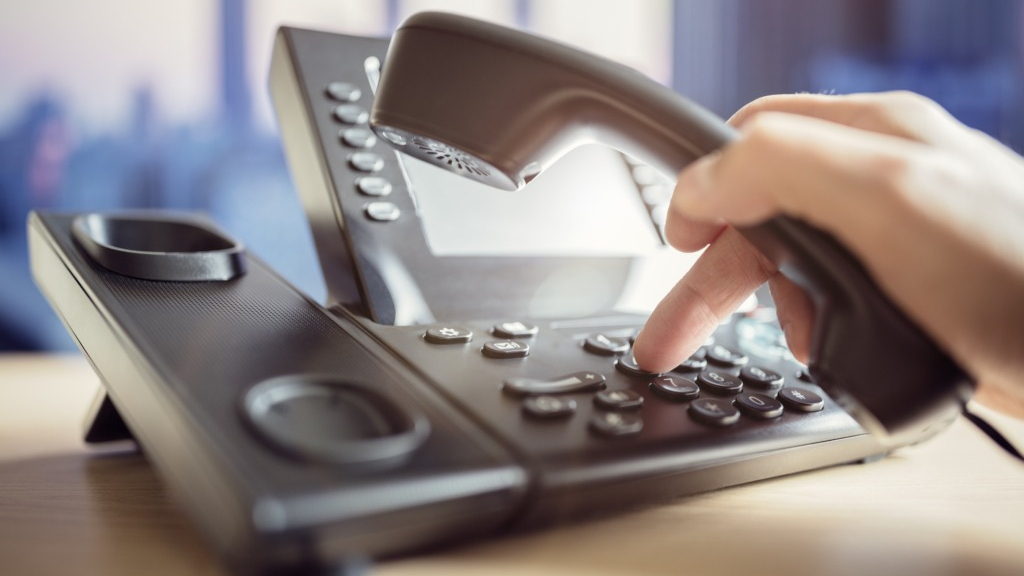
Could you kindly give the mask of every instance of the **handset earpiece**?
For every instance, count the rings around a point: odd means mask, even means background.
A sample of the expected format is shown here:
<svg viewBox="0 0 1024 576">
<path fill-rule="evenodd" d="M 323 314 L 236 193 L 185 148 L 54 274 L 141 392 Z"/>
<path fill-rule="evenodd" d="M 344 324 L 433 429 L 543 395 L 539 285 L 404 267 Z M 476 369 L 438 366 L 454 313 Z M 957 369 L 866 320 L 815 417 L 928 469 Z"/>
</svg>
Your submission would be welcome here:
<svg viewBox="0 0 1024 576">
<path fill-rule="evenodd" d="M 393 35 L 369 120 L 378 134 L 400 151 L 500 189 L 516 191 L 571 148 L 595 141 L 619 149 L 673 176 L 698 157 L 727 145 L 737 135 L 720 118 L 628 67 L 527 33 L 459 16 L 429 12 L 412 15 Z M 974 389 L 970 377 L 884 295 L 855 258 L 828 234 L 789 217 L 778 217 L 755 226 L 740 228 L 740 232 L 813 298 L 816 316 L 809 368 L 814 380 L 882 441 L 897 444 L 923 436 L 936 422 L 960 411 Z"/>
</svg>

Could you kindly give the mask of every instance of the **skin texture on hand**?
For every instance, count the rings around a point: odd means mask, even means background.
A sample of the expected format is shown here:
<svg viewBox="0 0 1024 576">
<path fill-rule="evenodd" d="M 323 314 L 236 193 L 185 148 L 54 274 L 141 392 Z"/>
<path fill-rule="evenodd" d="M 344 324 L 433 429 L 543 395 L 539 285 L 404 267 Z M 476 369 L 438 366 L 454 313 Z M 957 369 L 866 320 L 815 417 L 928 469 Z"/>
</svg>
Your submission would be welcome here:
<svg viewBox="0 0 1024 576">
<path fill-rule="evenodd" d="M 814 311 L 806 294 L 785 278 L 731 226 L 753 224 L 784 213 L 834 234 L 863 264 L 884 292 L 979 381 L 977 399 L 1005 412 L 1024 417 L 1024 159 L 987 136 L 960 124 L 931 100 L 903 92 L 843 96 L 791 95 L 762 98 L 741 109 L 730 121 L 740 129 L 740 139 L 718 152 L 696 161 L 680 174 L 666 225 L 666 235 L 672 246 L 689 252 L 708 246 L 697 262 L 657 307 L 636 341 L 633 354 L 641 367 L 658 372 L 667 371 L 695 350 L 749 293 L 767 280 L 778 308 L 780 322 L 796 357 L 806 363 Z"/>
</svg>

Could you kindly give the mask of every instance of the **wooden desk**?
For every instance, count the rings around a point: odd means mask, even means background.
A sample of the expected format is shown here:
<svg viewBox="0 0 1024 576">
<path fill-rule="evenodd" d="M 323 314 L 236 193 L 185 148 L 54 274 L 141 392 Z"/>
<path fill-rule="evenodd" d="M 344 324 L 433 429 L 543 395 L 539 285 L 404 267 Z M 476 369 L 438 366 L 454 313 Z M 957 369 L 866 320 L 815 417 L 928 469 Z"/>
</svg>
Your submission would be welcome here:
<svg viewBox="0 0 1024 576">
<path fill-rule="evenodd" d="M 847 466 L 766 481 L 688 498 L 628 515 L 536 533 L 474 543 L 455 549 L 379 564 L 373 572 L 384 575 L 573 574 L 837 575 L 924 574 L 1024 574 L 1024 466 L 1007 457 L 969 424 L 961 420 L 941 437 L 870 465 Z M 125 447 L 91 450 L 80 442 L 80 420 L 99 383 L 84 360 L 74 356 L 0 355 L 0 573 L 15 575 L 82 574 L 123 575 L 225 575 L 169 497 L 143 455 Z M 992 422 L 1019 445 L 1024 445 L 1024 423 L 985 412 Z"/>
</svg>

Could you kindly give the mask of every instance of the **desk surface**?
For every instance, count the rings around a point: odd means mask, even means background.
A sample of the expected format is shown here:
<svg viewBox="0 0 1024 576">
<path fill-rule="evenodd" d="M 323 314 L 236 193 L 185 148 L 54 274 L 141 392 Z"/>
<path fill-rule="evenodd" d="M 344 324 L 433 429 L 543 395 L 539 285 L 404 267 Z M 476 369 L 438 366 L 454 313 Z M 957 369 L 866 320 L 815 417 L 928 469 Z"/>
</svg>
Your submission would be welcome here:
<svg viewBox="0 0 1024 576">
<path fill-rule="evenodd" d="M 375 575 L 581 574 L 814 574 L 818 575 L 931 574 L 1024 574 L 1024 469 L 962 419 L 940 437 L 872 464 L 839 467 L 770 480 L 677 500 L 665 505 L 604 520 L 512 537 L 499 538 L 376 566 Z M 92 449 L 80 443 L 80 425 L 87 405 L 100 384 L 85 361 L 77 356 L 0 355 L 0 572 L 6 574 L 225 575 L 169 497 L 145 457 L 127 446 Z M 1024 423 L 985 411 L 985 415 L 1019 446 L 1024 444 Z"/>
</svg>

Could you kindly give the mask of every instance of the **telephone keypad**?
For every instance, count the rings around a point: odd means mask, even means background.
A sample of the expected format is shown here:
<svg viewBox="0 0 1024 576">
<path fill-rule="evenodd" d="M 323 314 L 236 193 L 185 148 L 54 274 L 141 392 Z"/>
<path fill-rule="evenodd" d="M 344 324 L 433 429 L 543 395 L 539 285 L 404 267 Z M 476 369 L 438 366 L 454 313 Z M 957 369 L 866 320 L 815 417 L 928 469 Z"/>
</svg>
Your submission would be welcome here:
<svg viewBox="0 0 1024 576">
<path fill-rule="evenodd" d="M 627 355 L 617 359 L 615 365 L 616 369 L 623 373 L 635 376 L 656 376 L 658 374 L 646 371 L 639 367 L 632 355 Z"/>
<path fill-rule="evenodd" d="M 770 419 L 779 417 L 783 414 L 784 408 L 781 402 L 767 395 L 758 393 L 743 393 L 736 396 L 735 405 L 746 415 L 758 419 Z"/>
<path fill-rule="evenodd" d="M 703 372 L 698 376 L 697 383 L 701 389 L 714 394 L 723 395 L 731 395 L 740 393 L 743 388 L 743 382 L 736 376 L 720 370 L 708 370 Z"/>
<path fill-rule="evenodd" d="M 707 361 L 723 367 L 738 367 L 744 365 L 748 362 L 748 358 L 743 354 L 720 345 L 713 345 L 708 348 L 706 354 Z"/>
<path fill-rule="evenodd" d="M 700 398 L 690 404 L 688 411 L 692 418 L 697 421 L 708 425 L 724 427 L 732 425 L 738 422 L 740 415 L 739 410 L 732 403 L 725 399 L 715 398 Z"/>
<path fill-rule="evenodd" d="M 672 375 L 664 375 L 656 378 L 649 384 L 650 389 L 657 395 L 668 400 L 678 402 L 687 402 L 698 398 L 700 390 L 696 383 L 689 379 L 680 376 Z"/>
<path fill-rule="evenodd" d="M 783 376 L 775 371 L 757 366 L 746 366 L 740 370 L 739 376 L 744 383 L 750 386 L 763 389 L 777 389 L 783 386 L 784 380 Z"/>
<path fill-rule="evenodd" d="M 624 353 L 630 349 L 630 341 L 626 338 L 614 337 L 610 337 L 603 333 L 596 333 L 587 337 L 584 341 L 584 349 L 594 354 L 611 356 Z"/>
<path fill-rule="evenodd" d="M 787 387 L 782 389 L 778 394 L 778 398 L 789 408 L 803 412 L 814 412 L 822 410 L 824 406 L 823 398 L 808 389 Z"/>
</svg>

